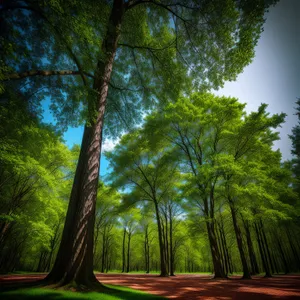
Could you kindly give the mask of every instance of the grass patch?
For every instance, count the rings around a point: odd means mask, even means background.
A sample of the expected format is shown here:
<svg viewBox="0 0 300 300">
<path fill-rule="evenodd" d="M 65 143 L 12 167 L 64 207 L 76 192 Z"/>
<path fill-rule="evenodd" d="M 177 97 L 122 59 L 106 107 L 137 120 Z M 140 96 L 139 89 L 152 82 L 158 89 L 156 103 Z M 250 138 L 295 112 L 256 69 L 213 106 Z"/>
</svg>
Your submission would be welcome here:
<svg viewBox="0 0 300 300">
<path fill-rule="evenodd" d="M 27 300 L 87 300 L 140 300 L 138 299 L 147 300 L 162 300 L 166 298 L 153 295 L 140 291 L 124 287 L 108 285 L 106 285 L 114 290 L 106 293 L 91 292 L 83 293 L 51 289 L 41 288 L 31 288 L 9 291 L 4 292 L 0 293 L 0 298 L 7 300 L 20 300 L 18 299 Z"/>
</svg>

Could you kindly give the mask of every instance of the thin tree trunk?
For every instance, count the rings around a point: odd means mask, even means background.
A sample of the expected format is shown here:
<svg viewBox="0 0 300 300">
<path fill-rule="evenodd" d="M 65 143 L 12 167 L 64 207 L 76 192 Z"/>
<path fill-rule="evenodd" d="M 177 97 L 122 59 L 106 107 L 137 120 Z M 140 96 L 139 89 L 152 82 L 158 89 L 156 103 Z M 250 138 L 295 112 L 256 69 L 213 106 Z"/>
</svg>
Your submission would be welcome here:
<svg viewBox="0 0 300 300">
<path fill-rule="evenodd" d="M 213 265 L 214 269 L 214 277 L 217 278 L 225 278 L 227 277 L 223 269 L 222 263 L 221 260 L 220 253 L 216 239 L 215 230 L 213 222 L 211 222 L 207 220 L 206 223 L 207 230 L 208 234 L 211 252 Z"/>
<path fill-rule="evenodd" d="M 100 163 L 100 158 L 102 138 L 102 133 L 108 88 L 117 47 L 124 10 L 124 5 L 123 0 L 114 0 L 105 38 L 102 43 L 102 50 L 105 57 L 103 61 L 98 61 L 95 74 L 94 89 L 97 93 L 97 97 L 95 107 L 89 107 L 90 115 L 90 125 L 85 126 L 80 154 L 77 166 L 71 194 L 65 223 L 62 238 L 56 259 L 52 270 L 46 278 L 46 283 L 62 285 L 75 284 L 78 288 L 84 286 L 94 288 L 102 288 L 95 276 L 93 272 L 93 252 L 95 212 Z M 95 120 L 93 117 L 96 109 L 97 114 Z"/>
<path fill-rule="evenodd" d="M 272 273 L 275 273 L 274 267 L 271 256 L 268 243 L 264 229 L 262 221 L 260 220 L 261 229 L 263 245 L 265 245 L 265 247 L 266 255 L 270 264 L 271 269 Z"/>
<path fill-rule="evenodd" d="M 243 270 L 243 279 L 251 279 L 251 277 L 247 262 L 246 257 L 244 251 L 243 242 L 240 228 L 239 227 L 236 214 L 235 208 L 233 200 L 229 197 L 228 199 L 232 217 L 233 224 L 237 242 L 238 247 L 242 264 Z"/>
<path fill-rule="evenodd" d="M 218 246 L 220 253 L 221 260 L 224 272 L 226 276 L 228 275 L 228 271 L 226 265 L 226 261 L 224 249 L 222 245 L 222 242 L 220 234 L 219 227 L 218 223 L 215 220 L 215 226 L 216 238 Z"/>
<path fill-rule="evenodd" d="M 169 230 L 170 248 L 169 252 L 170 254 L 170 267 L 169 265 L 170 274 L 171 276 L 175 276 L 174 271 L 174 265 L 173 248 L 173 222 L 171 213 L 171 209 L 169 206 L 169 213 L 170 223 Z"/>
<path fill-rule="evenodd" d="M 105 263 L 106 247 L 106 227 L 105 227 L 103 232 L 102 243 L 102 254 L 101 269 L 101 273 L 104 273 L 105 269 Z"/>
<path fill-rule="evenodd" d="M 169 233 L 168 228 L 168 223 L 167 212 L 165 215 L 165 220 L 166 224 L 165 229 L 165 259 L 167 271 L 168 273 L 170 272 L 170 268 L 169 263 L 170 262 L 169 257 L 169 244 L 168 237 Z"/>
<path fill-rule="evenodd" d="M 131 236 L 131 232 L 128 232 L 128 238 L 127 253 L 127 267 L 126 272 L 129 273 L 130 269 L 130 248 Z"/>
<path fill-rule="evenodd" d="M 250 227 L 248 221 L 243 219 L 243 215 L 242 217 L 241 215 L 244 226 L 246 234 L 247 244 L 249 254 L 250 258 L 251 268 L 251 274 L 254 275 L 259 273 L 259 270 L 256 257 L 255 254 L 253 245 L 251 237 Z"/>
<path fill-rule="evenodd" d="M 126 228 L 124 227 L 123 235 L 122 248 L 122 273 L 126 272 L 125 271 L 125 263 L 126 265 L 125 256 L 125 246 L 126 232 Z"/>
<path fill-rule="evenodd" d="M 225 235 L 223 235 L 223 225 L 219 224 L 218 226 L 219 230 L 219 237 L 223 254 L 224 260 L 225 274 L 228 275 L 229 270 L 229 266 L 228 251 L 225 238 Z M 221 222 L 223 222 L 222 220 Z"/>
<path fill-rule="evenodd" d="M 281 255 L 282 260 L 284 267 L 285 274 L 289 273 L 290 272 L 288 264 L 283 250 L 280 240 L 275 232 L 275 237 L 277 242 L 278 248 Z"/>
<path fill-rule="evenodd" d="M 160 268 L 161 268 L 160 272 L 160 276 L 163 277 L 167 277 L 168 275 L 168 274 L 165 261 L 164 248 L 163 238 L 162 227 L 160 218 L 159 214 L 159 210 L 157 201 L 154 197 L 154 201 L 156 217 L 158 229 L 159 248 L 160 252 Z"/>
<path fill-rule="evenodd" d="M 290 246 L 291 249 L 297 266 L 297 270 L 299 270 L 300 268 L 300 259 L 296 249 L 292 240 L 292 238 L 289 230 L 287 226 L 286 229 L 286 231 L 288 239 Z"/>
<path fill-rule="evenodd" d="M 268 263 L 263 246 L 261 236 L 257 223 L 255 223 L 255 229 L 260 253 L 263 266 L 263 267 L 265 271 L 266 272 L 265 277 L 272 277 L 269 267 Z"/>
<path fill-rule="evenodd" d="M 146 225 L 145 234 L 144 246 L 145 258 L 145 271 L 147 274 L 150 272 L 149 268 L 150 269 L 149 265 L 150 261 L 149 248 L 149 240 L 148 225 Z"/>
</svg>

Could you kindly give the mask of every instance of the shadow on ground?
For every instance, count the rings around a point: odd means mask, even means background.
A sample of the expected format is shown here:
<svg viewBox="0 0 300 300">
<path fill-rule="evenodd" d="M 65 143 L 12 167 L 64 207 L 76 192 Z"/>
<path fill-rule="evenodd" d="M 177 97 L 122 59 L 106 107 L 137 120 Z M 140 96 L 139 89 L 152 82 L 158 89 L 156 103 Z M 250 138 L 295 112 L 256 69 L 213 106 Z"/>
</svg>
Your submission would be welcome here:
<svg viewBox="0 0 300 300">
<path fill-rule="evenodd" d="M 300 275 L 282 275 L 271 278 L 255 277 L 251 280 L 242 280 L 237 277 L 227 280 L 217 280 L 211 279 L 211 276 L 195 275 L 179 275 L 175 277 L 161 278 L 156 275 L 116 274 L 97 274 L 98 280 L 105 284 L 128 287 L 171 299 L 180 300 L 218 299 L 223 300 L 236 299 L 234 300 L 267 299 L 289 299 L 293 300 L 300 299 Z M 1 299 L 15 300 L 15 299 L 52 300 L 60 300 L 83 299 L 96 300 L 137 299 L 153 299 L 153 296 L 149 295 L 136 294 L 130 291 L 123 291 L 111 296 L 97 293 L 94 295 L 90 294 L 89 298 L 85 298 L 86 294 L 66 295 L 63 296 L 55 291 L 51 291 L 52 293 L 42 295 L 31 295 L 28 297 L 16 290 L 13 295 L 9 295 L 9 298 L 4 298 L 0 296 Z M 0 277 L 0 284 L 7 287 L 12 284 L 18 284 L 18 286 L 23 282 L 28 282 L 43 278 L 43 275 L 36 277 L 23 275 L 23 277 L 14 275 L 12 276 Z"/>
<path fill-rule="evenodd" d="M 141 293 L 136 291 L 127 291 L 115 289 L 105 293 L 89 292 L 83 293 L 67 291 L 54 290 L 50 290 L 42 288 L 28 288 L 26 289 L 19 289 L 11 291 L 0 292 L 0 298 L 4 300 L 40 300 L 142 300 L 161 300 L 166 299 L 161 297 L 148 294 Z"/>
</svg>

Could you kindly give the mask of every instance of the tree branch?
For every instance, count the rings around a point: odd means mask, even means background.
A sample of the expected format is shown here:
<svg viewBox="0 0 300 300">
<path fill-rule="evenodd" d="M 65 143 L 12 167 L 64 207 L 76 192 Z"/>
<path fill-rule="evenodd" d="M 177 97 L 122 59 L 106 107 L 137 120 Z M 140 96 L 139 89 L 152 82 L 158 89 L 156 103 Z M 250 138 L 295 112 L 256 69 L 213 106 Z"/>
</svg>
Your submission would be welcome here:
<svg viewBox="0 0 300 300">
<path fill-rule="evenodd" d="M 10 5 L 5 5 L 4 7 L 0 9 L 0 12 L 3 11 L 7 10 L 20 9 L 28 10 L 36 13 L 50 25 L 59 39 L 63 40 L 62 41 L 65 45 L 67 50 L 72 58 L 78 69 L 79 74 L 75 75 L 80 75 L 82 79 L 84 85 L 87 86 L 87 82 L 85 76 L 84 77 L 85 72 L 82 69 L 81 62 L 80 64 L 79 60 L 72 50 L 71 48 L 65 39 L 62 35 L 62 34 L 56 26 L 52 24 L 52 23 L 46 16 L 41 9 L 33 6 L 28 5 L 24 5 L 18 3 Z"/>
<path fill-rule="evenodd" d="M 179 15 L 174 11 L 170 8 L 168 4 L 164 4 L 160 2 L 153 0 L 139 0 L 132 2 L 127 5 L 127 9 L 130 9 L 134 7 L 135 6 L 142 4 L 147 4 L 147 3 L 156 5 L 157 6 L 161 7 L 165 9 L 175 16 L 179 19 L 183 21 L 183 22 L 187 22 L 189 21 L 185 19 Z"/>
<path fill-rule="evenodd" d="M 2 81 L 17 80 L 22 79 L 27 77 L 40 76 L 52 76 L 59 75 L 57 76 L 68 75 L 81 75 L 82 73 L 87 76 L 93 78 L 94 78 L 94 76 L 86 72 L 78 71 L 80 70 L 75 71 L 71 70 L 60 70 L 56 71 L 52 70 L 32 70 L 28 71 L 19 73 L 15 73 L 5 74 L 5 79 L 1 80 Z"/>
</svg>

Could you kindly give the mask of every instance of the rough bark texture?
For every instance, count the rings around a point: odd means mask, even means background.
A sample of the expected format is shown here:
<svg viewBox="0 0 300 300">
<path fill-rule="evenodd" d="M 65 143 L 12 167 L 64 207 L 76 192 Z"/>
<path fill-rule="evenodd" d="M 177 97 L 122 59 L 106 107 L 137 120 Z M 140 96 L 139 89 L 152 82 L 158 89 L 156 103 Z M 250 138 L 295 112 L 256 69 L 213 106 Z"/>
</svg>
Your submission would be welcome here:
<svg viewBox="0 0 300 300">
<path fill-rule="evenodd" d="M 113 6 L 109 20 L 106 36 L 102 44 L 102 48 L 105 59 L 98 62 L 95 74 L 94 87 L 98 94 L 95 107 L 97 112 L 96 118 L 90 121 L 90 125 L 85 125 L 81 149 L 74 180 L 61 243 L 53 269 L 47 277 L 46 282 L 53 284 L 64 285 L 73 284 L 77 286 L 92 287 L 100 285 L 93 272 L 93 241 L 95 218 L 95 210 L 100 164 L 100 159 L 102 136 L 102 132 L 108 87 L 112 70 L 113 63 L 116 52 L 124 9 L 123 0 L 115 0 Z"/>
</svg>

